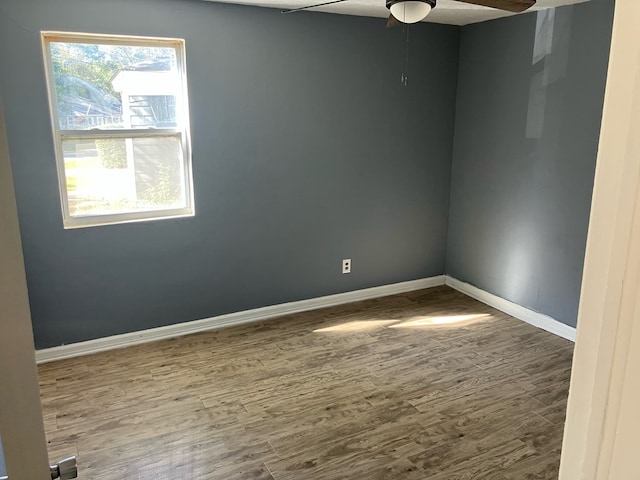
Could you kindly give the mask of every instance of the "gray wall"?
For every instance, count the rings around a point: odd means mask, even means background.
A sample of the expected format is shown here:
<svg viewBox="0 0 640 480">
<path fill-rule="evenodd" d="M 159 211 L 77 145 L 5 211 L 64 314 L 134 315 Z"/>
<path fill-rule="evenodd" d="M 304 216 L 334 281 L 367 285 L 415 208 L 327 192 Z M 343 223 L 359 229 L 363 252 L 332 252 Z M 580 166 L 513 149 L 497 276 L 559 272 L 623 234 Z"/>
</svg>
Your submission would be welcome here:
<svg viewBox="0 0 640 480">
<path fill-rule="evenodd" d="M 593 0 L 588 3 L 556 9 L 554 14 L 530 14 L 462 28 L 447 258 L 447 273 L 514 302 L 544 313 L 570 325 L 575 325 L 577 313 L 610 42 L 614 0 Z"/>
<path fill-rule="evenodd" d="M 400 83 L 403 55 L 401 29 L 384 29 L 385 20 L 306 13 L 286 17 L 274 10 L 182 0 L 13 0 L 0 3 L 0 91 L 4 102 L 21 226 L 36 343 L 39 348 L 80 341 L 273 304 L 441 274 L 444 270 L 459 38 L 459 28 L 424 24 L 411 29 L 410 86 L 404 89 Z M 192 124 L 196 217 L 63 231 L 39 31 L 54 30 L 182 37 L 186 39 Z M 353 259 L 353 274 L 340 274 L 341 258 Z"/>
</svg>

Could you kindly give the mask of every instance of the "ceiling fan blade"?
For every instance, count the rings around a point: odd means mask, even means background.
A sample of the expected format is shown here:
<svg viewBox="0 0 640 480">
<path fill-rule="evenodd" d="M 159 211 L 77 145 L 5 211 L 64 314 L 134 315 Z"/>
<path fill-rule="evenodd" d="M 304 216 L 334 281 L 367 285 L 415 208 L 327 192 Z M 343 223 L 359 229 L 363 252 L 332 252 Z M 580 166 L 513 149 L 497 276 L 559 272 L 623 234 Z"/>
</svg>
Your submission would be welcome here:
<svg viewBox="0 0 640 480">
<path fill-rule="evenodd" d="M 517 13 L 522 12 L 530 8 L 536 4 L 536 0 L 457 0 L 455 1 L 466 3 L 484 6 Z"/>
<path fill-rule="evenodd" d="M 330 0 L 332 1 L 328 1 L 320 3 L 292 9 L 281 10 L 282 15 L 283 14 L 287 14 L 305 10 L 317 7 L 329 5 L 339 3 L 341 3 L 348 0 Z"/>
<path fill-rule="evenodd" d="M 395 18 L 392 14 L 390 14 L 386 23 L 386 28 L 390 28 L 395 27 L 402 25 L 402 23 Z"/>
</svg>

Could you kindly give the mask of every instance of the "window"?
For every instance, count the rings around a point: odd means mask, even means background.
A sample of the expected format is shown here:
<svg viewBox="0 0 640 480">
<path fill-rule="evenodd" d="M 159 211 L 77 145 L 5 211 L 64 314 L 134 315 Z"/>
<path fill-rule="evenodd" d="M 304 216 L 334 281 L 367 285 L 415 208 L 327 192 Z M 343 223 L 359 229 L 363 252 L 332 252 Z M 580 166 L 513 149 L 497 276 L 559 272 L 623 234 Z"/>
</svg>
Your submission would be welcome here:
<svg viewBox="0 0 640 480">
<path fill-rule="evenodd" d="M 71 228 L 190 215 L 194 214 L 190 154 L 184 40 L 171 39 L 42 32 L 64 224 L 65 228 Z"/>
</svg>

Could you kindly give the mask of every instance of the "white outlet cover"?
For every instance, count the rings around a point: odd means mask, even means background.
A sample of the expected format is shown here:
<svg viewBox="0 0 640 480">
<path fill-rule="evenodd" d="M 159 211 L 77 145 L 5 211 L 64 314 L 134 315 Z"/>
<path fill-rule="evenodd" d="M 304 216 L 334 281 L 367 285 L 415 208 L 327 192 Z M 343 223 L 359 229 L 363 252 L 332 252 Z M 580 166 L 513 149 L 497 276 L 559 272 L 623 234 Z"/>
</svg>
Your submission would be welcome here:
<svg viewBox="0 0 640 480">
<path fill-rule="evenodd" d="M 343 274 L 347 274 L 351 272 L 351 259 L 343 259 L 342 264 L 342 272 Z"/>
</svg>

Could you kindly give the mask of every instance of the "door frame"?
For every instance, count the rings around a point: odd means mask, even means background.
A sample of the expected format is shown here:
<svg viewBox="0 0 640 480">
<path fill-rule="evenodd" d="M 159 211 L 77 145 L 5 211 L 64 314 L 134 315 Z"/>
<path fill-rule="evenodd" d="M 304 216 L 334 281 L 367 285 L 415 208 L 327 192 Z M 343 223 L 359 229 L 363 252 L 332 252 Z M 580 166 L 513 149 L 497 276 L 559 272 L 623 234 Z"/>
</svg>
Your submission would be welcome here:
<svg viewBox="0 0 640 480">
<path fill-rule="evenodd" d="M 640 2 L 636 0 L 616 0 L 611 51 L 585 260 L 575 348 L 560 471 L 560 480 L 628 480 L 640 478 L 640 466 L 637 461 L 637 434 L 640 428 L 640 416 L 634 407 L 640 404 L 640 376 L 633 374 L 633 365 L 640 365 L 640 38 L 637 28 L 640 23 Z"/>
<path fill-rule="evenodd" d="M 0 323 L 2 331 L 0 338 L 0 384 L 2 388 L 0 395 L 0 433 L 9 480 L 50 480 L 47 448 L 41 404 L 38 377 L 21 242 L 2 103 L 0 98 L 0 290 Z"/>
</svg>

